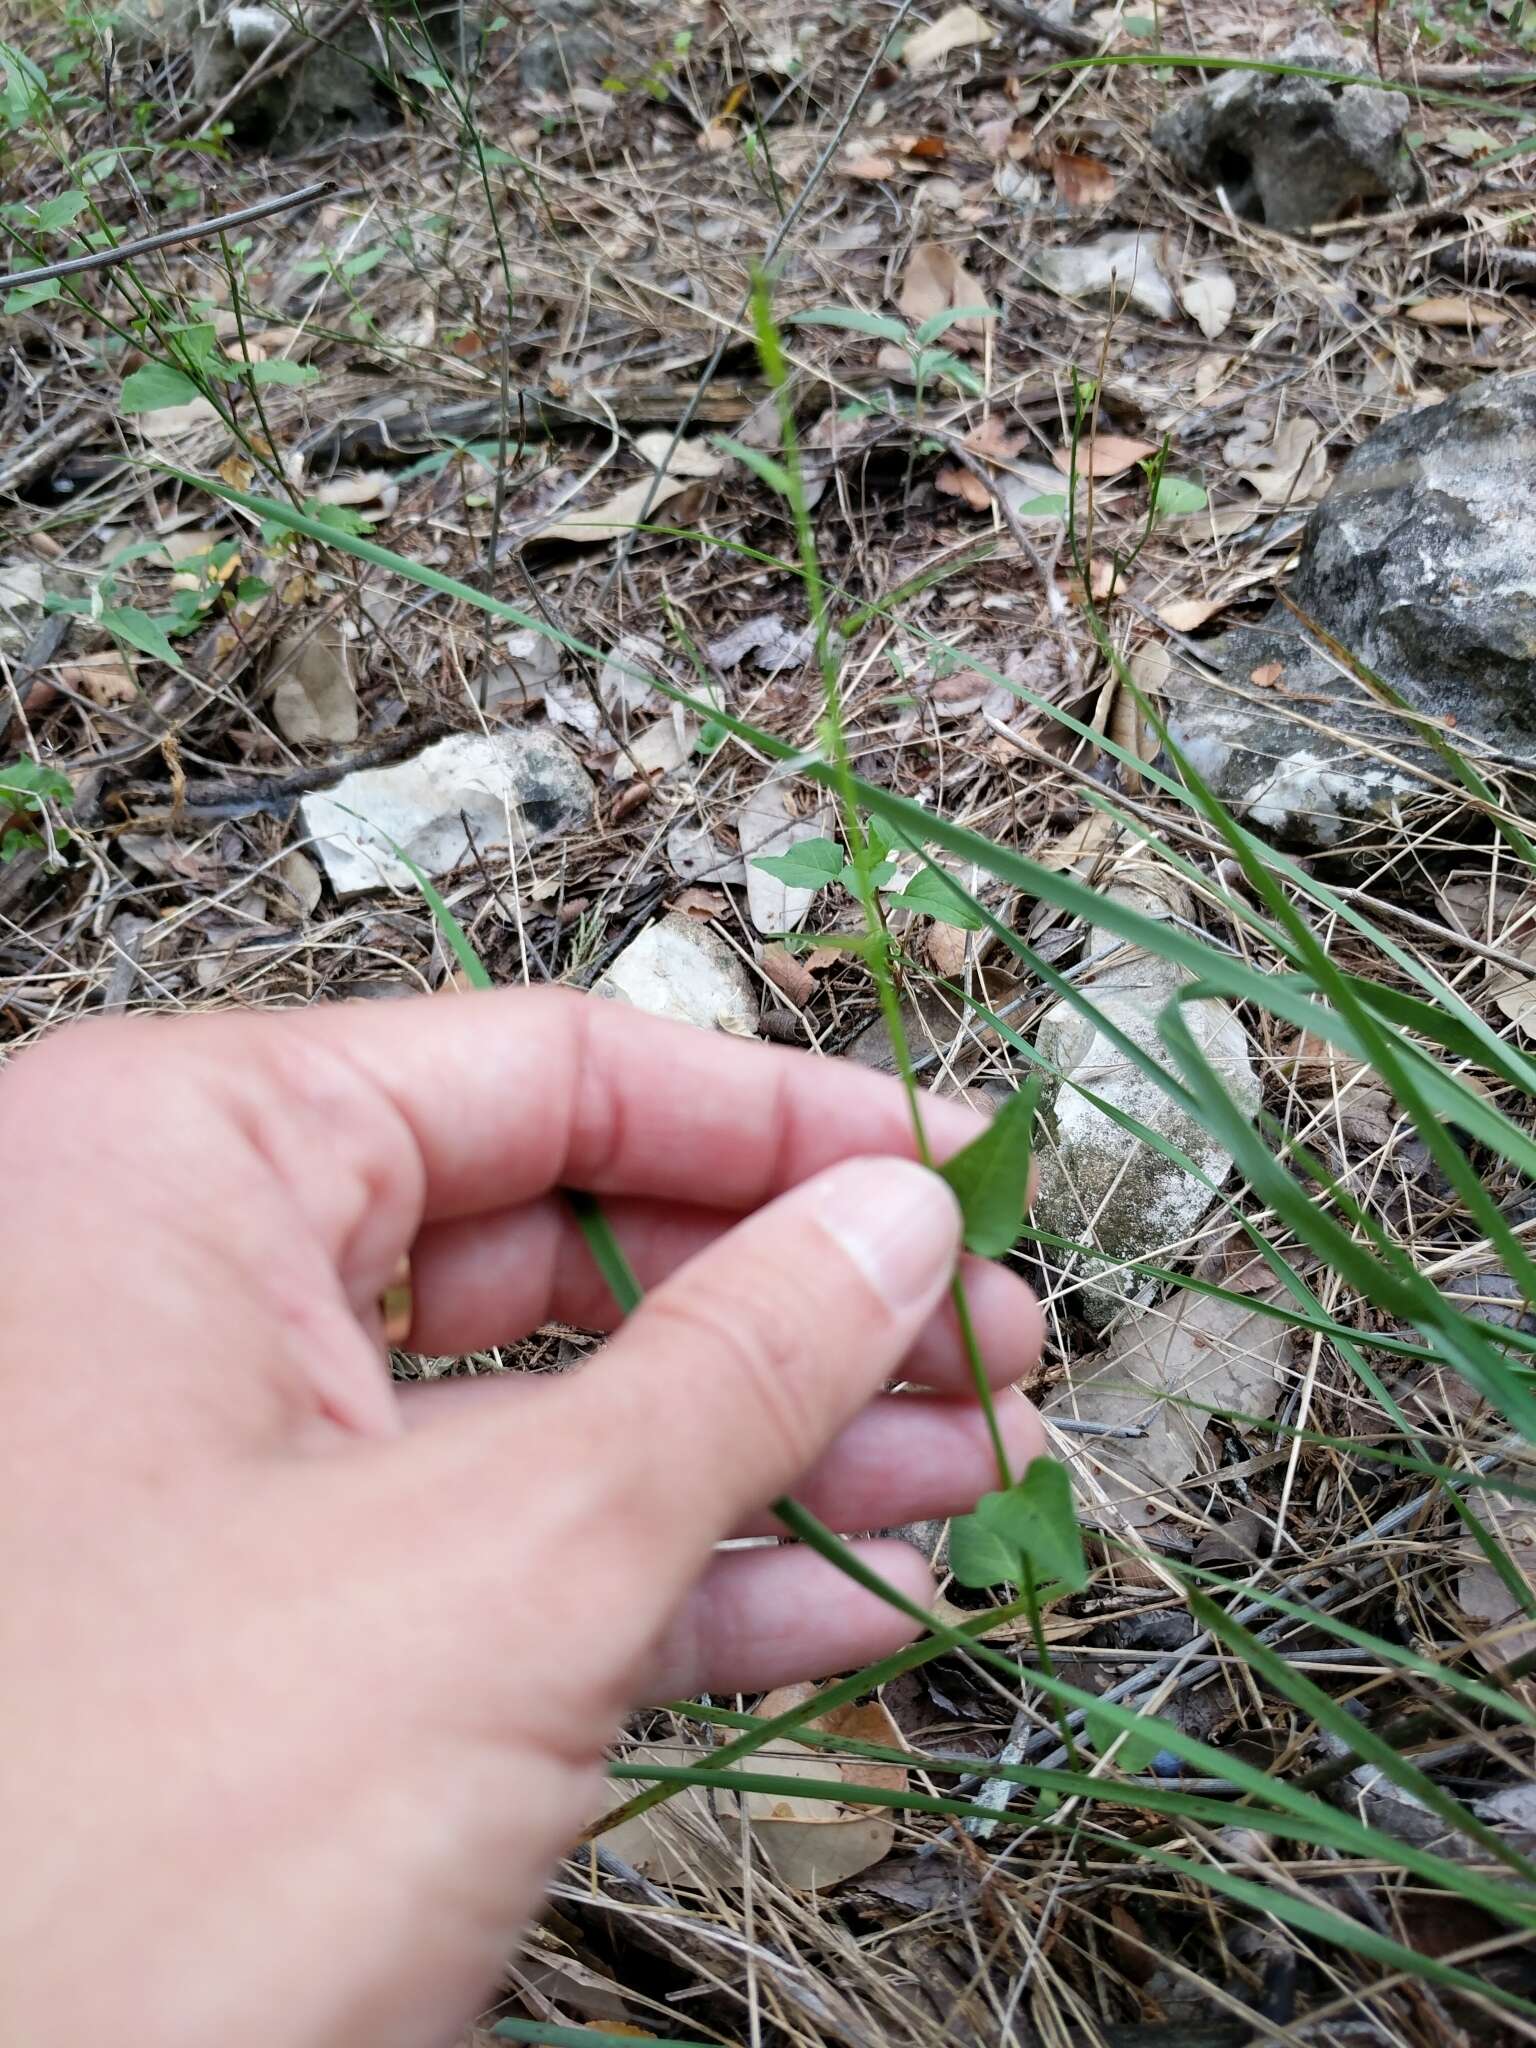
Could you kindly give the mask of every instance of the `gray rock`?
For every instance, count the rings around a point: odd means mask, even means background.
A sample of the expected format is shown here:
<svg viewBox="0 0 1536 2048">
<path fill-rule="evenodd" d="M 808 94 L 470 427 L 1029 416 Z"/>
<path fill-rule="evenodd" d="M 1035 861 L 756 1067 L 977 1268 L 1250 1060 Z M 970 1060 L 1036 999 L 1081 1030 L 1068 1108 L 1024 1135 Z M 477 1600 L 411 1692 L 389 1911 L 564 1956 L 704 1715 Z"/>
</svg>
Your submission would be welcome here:
<svg viewBox="0 0 1536 2048">
<path fill-rule="evenodd" d="M 1309 520 L 1287 595 L 1317 625 L 1396 690 L 1412 710 L 1446 723 L 1447 734 L 1465 754 L 1536 770 L 1536 384 L 1530 374 L 1484 377 L 1440 405 L 1400 415 L 1378 428 L 1352 453 Z M 1401 716 L 1372 699 L 1362 683 L 1311 641 L 1296 614 L 1278 601 L 1260 624 L 1228 633 L 1210 649 L 1223 683 L 1174 674 L 1166 687 L 1174 735 L 1218 794 L 1258 829 L 1301 847 L 1328 847 L 1426 790 L 1420 768 L 1450 777 Z"/>
<path fill-rule="evenodd" d="M 1405 95 L 1365 84 L 1338 84 L 1281 74 L 1229 71 L 1198 91 L 1181 96 L 1154 126 L 1153 139 L 1194 182 L 1224 189 L 1235 212 L 1275 230 L 1296 233 L 1337 217 L 1358 200 L 1414 201 L 1425 196 L 1425 181 L 1403 142 L 1411 104 Z M 1318 24 L 1300 32 L 1280 54 L 1282 61 L 1328 70 L 1365 71 L 1359 47 L 1346 46 L 1330 28 Z"/>
<path fill-rule="evenodd" d="M 386 767 L 354 771 L 333 788 L 304 799 L 300 818 L 337 894 L 343 898 L 386 887 L 414 893 L 416 880 L 391 849 L 399 846 L 427 875 L 447 874 L 470 857 L 469 833 L 483 856 L 508 846 L 509 823 L 520 849 L 584 827 L 593 816 L 593 788 L 571 750 L 546 731 L 513 730 L 486 735 L 458 734 L 431 745 L 412 758 Z"/>
<path fill-rule="evenodd" d="M 598 81 L 613 67 L 614 41 L 602 26 L 589 18 L 595 11 L 595 0 L 534 0 L 533 12 L 543 24 L 520 52 L 517 69 L 520 86 L 529 93 L 564 95 L 573 83 Z"/>
<path fill-rule="evenodd" d="M 648 927 L 622 951 L 593 987 L 594 995 L 624 1001 L 648 1013 L 748 1037 L 756 1032 L 760 1012 L 757 989 L 745 964 L 721 935 L 705 922 L 675 911 Z"/>
<path fill-rule="evenodd" d="M 337 9 L 331 0 L 173 0 L 152 7 L 147 0 L 126 0 L 114 17 L 129 44 L 175 54 L 191 49 L 191 105 L 206 113 L 239 87 L 227 116 L 238 142 L 281 154 L 299 153 L 354 137 L 381 133 L 398 120 L 401 94 L 418 90 L 404 81 L 419 63 L 420 24 L 409 0 L 380 0 L 329 34 L 314 38 Z M 475 32 L 461 0 L 426 0 L 422 10 L 437 61 L 461 64 Z M 287 55 L 297 37 L 308 45 L 304 58 L 278 77 L 257 77 L 246 90 L 241 81 L 277 38 L 278 55 Z"/>
<path fill-rule="evenodd" d="M 559 643 L 529 628 L 511 632 L 503 642 L 504 659 L 481 669 L 470 685 L 477 701 L 483 709 L 497 708 L 520 713 L 543 702 L 549 689 L 558 683 L 563 667 L 563 652 Z"/>
<path fill-rule="evenodd" d="M 0 653 L 13 660 L 23 655 L 44 617 L 44 577 L 39 563 L 23 558 L 0 559 Z"/>
<path fill-rule="evenodd" d="M 1144 1284 L 1133 1275 L 1114 1270 L 1117 1262 L 1139 1259 L 1161 1264 L 1196 1229 L 1234 1165 L 1228 1152 L 1087 1018 L 1061 999 L 1047 1011 L 1036 1033 L 1037 1048 L 1066 1078 L 1046 1100 L 1039 1145 L 1040 1189 L 1031 1214 L 1036 1227 L 1095 1248 L 1103 1258 L 1083 1260 L 1074 1305 L 1090 1323 L 1105 1325 Z M 1166 1070 L 1174 1071 L 1157 1029 L 1159 1015 L 1189 978 L 1177 966 L 1129 947 L 1097 928 L 1089 934 L 1090 951 L 1103 961 L 1082 989 L 1108 1021 Z M 1183 1013 L 1197 1044 L 1247 1114 L 1257 1111 L 1260 1092 L 1243 1026 L 1224 1002 L 1212 998 L 1184 1005 Z M 1205 1178 L 1191 1174 L 1116 1122 L 1079 1090 L 1085 1090 L 1176 1145 Z M 1112 891 L 1148 915 L 1167 909 L 1135 891 Z"/>
</svg>

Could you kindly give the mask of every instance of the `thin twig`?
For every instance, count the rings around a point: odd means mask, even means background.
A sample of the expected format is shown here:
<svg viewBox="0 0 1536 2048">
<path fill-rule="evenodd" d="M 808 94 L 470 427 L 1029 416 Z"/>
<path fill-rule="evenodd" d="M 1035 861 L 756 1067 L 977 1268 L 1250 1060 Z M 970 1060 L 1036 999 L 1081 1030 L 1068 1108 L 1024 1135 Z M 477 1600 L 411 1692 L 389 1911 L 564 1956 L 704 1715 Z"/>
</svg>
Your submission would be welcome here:
<svg viewBox="0 0 1536 2048">
<path fill-rule="evenodd" d="M 233 229 L 298 208 L 326 196 L 333 188 L 333 180 L 323 179 L 290 194 L 275 197 L 213 219 L 160 232 L 109 248 L 0 278 L 0 291 L 118 266 L 155 251 Z"/>
</svg>

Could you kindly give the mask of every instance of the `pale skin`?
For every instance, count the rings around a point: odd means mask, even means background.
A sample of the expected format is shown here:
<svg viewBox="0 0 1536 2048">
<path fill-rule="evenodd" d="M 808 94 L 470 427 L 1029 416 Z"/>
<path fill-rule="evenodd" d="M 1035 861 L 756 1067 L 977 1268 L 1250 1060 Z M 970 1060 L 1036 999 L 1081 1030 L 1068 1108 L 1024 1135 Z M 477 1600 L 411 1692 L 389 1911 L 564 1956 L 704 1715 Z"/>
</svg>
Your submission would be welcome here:
<svg viewBox="0 0 1536 2048">
<path fill-rule="evenodd" d="M 482 2008 L 558 1857 L 597 1809 L 602 1755 L 634 1705 L 696 1691 L 746 1692 L 871 1661 L 914 1633 L 902 1618 L 799 1548 L 713 1551 L 725 1535 L 772 1531 L 766 1503 L 787 1490 L 849 1532 L 965 1509 L 996 1475 L 945 1294 L 959 1253 L 959 1217 L 945 1184 L 919 1165 L 900 1088 L 864 1071 L 663 1024 L 616 1005 L 549 991 L 256 1016 L 104 1023 L 63 1032 L 17 1059 L 0 1083 L 0 1144 L 9 1169 L 0 1323 L 4 1405 L 0 1620 L 0 2040 L 41 2048 L 116 2038 L 153 2048 L 203 2048 L 255 2028 L 265 2048 L 435 2048 Z M 389 1379 L 377 1305 L 402 1252 L 413 1255 L 413 1349 L 440 1357 L 511 1342 L 548 1321 L 611 1329 L 614 1308 L 556 1190 L 598 1193 L 649 1295 L 637 1315 L 578 1373 L 401 1387 Z M 962 1261 L 990 1378 L 1003 1390 L 1037 1358 L 1040 1314 L 1024 1283 L 1000 1268 Z M 927 1564 L 907 1545 L 879 1541 L 862 1552 L 913 1599 L 931 1596 Z M 1010 1390 L 998 1406 L 1015 1470 L 1043 1446 L 1035 1412 Z M 928 1103 L 929 1136 L 941 1156 L 976 1133 L 969 1110 Z"/>
</svg>

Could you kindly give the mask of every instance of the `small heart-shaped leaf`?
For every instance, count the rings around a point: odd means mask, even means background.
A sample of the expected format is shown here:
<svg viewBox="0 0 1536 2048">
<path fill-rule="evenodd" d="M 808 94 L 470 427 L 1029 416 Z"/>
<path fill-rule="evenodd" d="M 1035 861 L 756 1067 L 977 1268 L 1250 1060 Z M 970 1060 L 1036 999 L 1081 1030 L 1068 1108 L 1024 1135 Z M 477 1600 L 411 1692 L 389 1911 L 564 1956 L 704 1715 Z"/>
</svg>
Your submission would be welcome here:
<svg viewBox="0 0 1536 2048">
<path fill-rule="evenodd" d="M 962 1207 L 967 1248 L 985 1257 L 1000 1257 L 1012 1248 L 1020 1236 L 1028 1198 L 1032 1152 L 1032 1126 L 1043 1077 L 1035 1075 L 1005 1103 L 984 1133 L 940 1168 Z"/>
</svg>

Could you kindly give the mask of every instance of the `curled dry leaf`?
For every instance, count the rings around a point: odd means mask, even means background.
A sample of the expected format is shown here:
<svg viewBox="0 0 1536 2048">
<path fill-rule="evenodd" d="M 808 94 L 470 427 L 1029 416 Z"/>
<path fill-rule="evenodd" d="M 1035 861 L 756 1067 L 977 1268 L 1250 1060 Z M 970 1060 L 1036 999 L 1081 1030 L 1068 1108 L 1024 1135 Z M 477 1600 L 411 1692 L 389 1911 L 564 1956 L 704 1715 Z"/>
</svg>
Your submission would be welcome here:
<svg viewBox="0 0 1536 2048">
<path fill-rule="evenodd" d="M 1512 949 L 1531 964 L 1525 972 L 1505 967 L 1497 967 L 1489 984 L 1489 992 L 1501 1013 L 1527 1036 L 1536 1037 L 1536 936 L 1528 936 Z"/>
<path fill-rule="evenodd" d="M 676 1888 L 708 1889 L 713 1885 L 740 1885 L 740 1858 L 722 1830 L 708 1789 L 689 1785 L 652 1809 L 598 1835 L 601 1844 L 647 1879 Z M 707 1765 L 710 1751 L 701 1744 L 679 1742 L 635 1746 L 625 1750 L 625 1761 L 636 1763 Z M 600 1797 L 599 1816 L 626 1803 L 642 1786 L 605 1780 Z"/>
<path fill-rule="evenodd" d="M 905 271 L 898 303 L 901 311 L 915 326 L 951 309 L 984 308 L 988 303 L 985 290 L 947 246 L 934 240 L 916 244 Z M 981 318 L 960 319 L 947 329 L 942 341 L 955 347 L 978 346 L 984 338 L 985 324 Z"/>
<path fill-rule="evenodd" d="M 603 501 L 587 509 L 565 512 L 548 526 L 537 526 L 524 538 L 589 544 L 618 538 L 634 528 L 649 500 L 648 518 L 656 517 L 661 507 L 680 494 L 693 480 L 717 475 L 728 460 L 701 438 L 683 442 L 668 456 L 672 436 L 661 432 L 637 437 L 635 447 L 654 467 L 667 460 L 666 472 L 658 479 L 650 475 L 630 482 Z"/>
<path fill-rule="evenodd" d="M 796 1009 L 803 1008 L 815 993 L 815 980 L 807 964 L 780 944 L 764 947 L 759 965 L 767 978 Z"/>
<path fill-rule="evenodd" d="M 1328 487 L 1327 457 L 1316 422 L 1293 416 L 1266 443 L 1249 432 L 1234 437 L 1225 444 L 1224 456 L 1239 477 L 1251 485 L 1267 505 L 1303 503 L 1322 498 Z"/>
<path fill-rule="evenodd" d="M 1510 1589 L 1469 1535 L 1457 1547 L 1457 1556 L 1468 1561 L 1456 1580 L 1455 1598 L 1464 1615 L 1489 1637 L 1473 1652 L 1485 1669 L 1494 1670 L 1536 1648 L 1536 1625 L 1523 1618 L 1522 1610 Z M 1514 1568 L 1530 1587 L 1536 1587 L 1536 1510 L 1531 1503 L 1483 1489 L 1467 1489 L 1466 1504 L 1499 1541 Z"/>
<path fill-rule="evenodd" d="M 381 470 L 339 472 L 319 483 L 311 495 L 322 504 L 340 506 L 358 506 L 380 504 L 387 511 L 393 511 L 399 495 L 398 485 L 388 472 Z"/>
<path fill-rule="evenodd" d="M 975 510 L 985 510 L 992 502 L 992 494 L 983 480 L 970 471 L 955 464 L 944 464 L 935 472 L 934 481 L 935 488 L 940 494 L 960 497 Z"/>
<path fill-rule="evenodd" d="M 1056 152 L 1051 159 L 1051 173 L 1057 189 L 1068 207 L 1087 207 L 1107 204 L 1114 198 L 1116 187 L 1114 176 L 1105 164 L 1089 155 L 1070 152 Z"/>
<path fill-rule="evenodd" d="M 1505 311 L 1461 296 L 1441 296 L 1422 300 L 1405 309 L 1405 317 L 1421 325 L 1474 330 L 1492 328 L 1505 324 L 1512 317 Z"/>
<path fill-rule="evenodd" d="M 892 157 L 860 148 L 852 151 L 844 159 L 841 166 L 843 175 L 859 180 L 875 182 L 885 180 L 895 176 L 898 166 Z"/>
<path fill-rule="evenodd" d="M 906 40 L 901 53 L 902 61 L 910 72 L 920 73 L 936 69 L 953 52 L 986 44 L 996 39 L 997 31 L 976 8 L 968 5 L 957 5 L 950 8 L 932 24 L 914 31 Z"/>
<path fill-rule="evenodd" d="M 739 1798 L 755 1841 L 783 1883 L 795 1890 L 821 1890 L 858 1874 L 883 1858 L 893 1844 L 898 1823 L 894 1811 L 784 1794 L 749 1793 Z M 908 1774 L 905 1767 L 850 1758 L 845 1761 L 787 1740 L 761 1749 L 759 1768 L 775 1775 L 899 1791 L 907 1789 Z M 806 1724 L 814 1731 L 897 1748 L 906 1747 L 896 1723 L 880 1702 L 838 1708 Z M 761 1701 L 756 1712 L 768 1719 L 815 1696 L 809 1684 L 781 1688 Z M 717 1791 L 716 1806 L 724 1815 L 737 1812 L 737 1795 Z"/>
<path fill-rule="evenodd" d="M 1114 232 L 1086 245 L 1026 247 L 1021 253 L 1023 267 L 1049 289 L 1066 298 L 1106 296 L 1132 304 L 1157 319 L 1172 319 L 1176 309 L 1172 290 L 1158 263 L 1159 238 L 1147 232 Z"/>
<path fill-rule="evenodd" d="M 1183 284 L 1180 295 L 1184 311 L 1198 326 L 1206 339 L 1215 339 L 1225 331 L 1235 312 L 1236 290 L 1232 277 L 1220 264 L 1204 264 Z"/>
<path fill-rule="evenodd" d="M 59 671 L 61 683 L 81 694 L 99 708 L 109 708 L 116 704 L 131 702 L 138 694 L 132 668 L 123 652 L 112 651 L 85 658 L 78 663 L 62 666 Z"/>
<path fill-rule="evenodd" d="M 294 744 L 345 744 L 356 740 L 360 729 L 360 711 L 351 669 L 350 638 L 346 624 L 338 615 L 316 621 L 307 620 L 290 625 L 277 640 L 273 658 L 273 718 L 282 734 Z"/>
<path fill-rule="evenodd" d="M 1076 453 L 1077 472 L 1099 478 L 1116 475 L 1157 452 L 1157 444 L 1114 434 L 1099 434 L 1079 444 Z M 1053 452 L 1053 466 L 1064 475 L 1070 474 L 1073 467 L 1073 451 L 1066 446 Z"/>
<path fill-rule="evenodd" d="M 933 920 L 923 935 L 923 950 L 930 966 L 940 975 L 952 979 L 958 977 L 964 970 L 971 933 L 959 927 Z"/>
<path fill-rule="evenodd" d="M 1173 600 L 1158 607 L 1158 615 L 1167 626 L 1180 633 L 1192 633 L 1223 609 L 1231 598 Z"/>
</svg>

